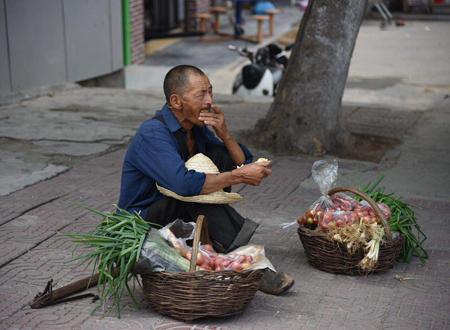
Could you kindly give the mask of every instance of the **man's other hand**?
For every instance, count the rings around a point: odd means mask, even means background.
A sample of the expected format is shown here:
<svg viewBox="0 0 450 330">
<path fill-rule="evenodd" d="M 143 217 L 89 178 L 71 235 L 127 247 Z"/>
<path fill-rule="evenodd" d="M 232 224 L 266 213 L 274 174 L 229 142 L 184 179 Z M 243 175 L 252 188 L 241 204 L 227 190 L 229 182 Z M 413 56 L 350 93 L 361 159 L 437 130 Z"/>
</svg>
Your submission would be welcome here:
<svg viewBox="0 0 450 330">
<path fill-rule="evenodd" d="M 229 134 L 225 120 L 224 114 L 219 108 L 215 106 L 211 106 L 211 112 L 201 111 L 198 119 L 206 125 L 213 127 L 218 137 L 224 141 L 228 138 Z"/>
</svg>

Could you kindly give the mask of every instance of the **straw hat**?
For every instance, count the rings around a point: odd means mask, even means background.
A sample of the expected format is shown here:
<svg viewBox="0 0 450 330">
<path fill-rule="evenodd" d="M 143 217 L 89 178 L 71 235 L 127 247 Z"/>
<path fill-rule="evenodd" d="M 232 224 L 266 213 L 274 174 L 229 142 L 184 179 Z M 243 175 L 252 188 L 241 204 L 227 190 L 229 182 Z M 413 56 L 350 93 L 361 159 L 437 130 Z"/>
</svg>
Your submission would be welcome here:
<svg viewBox="0 0 450 330">
<path fill-rule="evenodd" d="M 229 193 L 222 190 L 217 191 L 209 194 L 205 194 L 194 196 L 181 196 L 167 189 L 156 184 L 158 191 L 164 195 L 170 197 L 183 201 L 188 202 L 202 203 L 213 204 L 227 204 L 231 203 L 236 202 L 242 199 L 242 196 L 237 193 Z M 218 169 L 211 159 L 200 152 L 192 157 L 187 161 L 185 165 L 188 170 L 194 170 L 198 172 L 202 172 L 206 174 L 218 174 L 220 173 Z"/>
</svg>

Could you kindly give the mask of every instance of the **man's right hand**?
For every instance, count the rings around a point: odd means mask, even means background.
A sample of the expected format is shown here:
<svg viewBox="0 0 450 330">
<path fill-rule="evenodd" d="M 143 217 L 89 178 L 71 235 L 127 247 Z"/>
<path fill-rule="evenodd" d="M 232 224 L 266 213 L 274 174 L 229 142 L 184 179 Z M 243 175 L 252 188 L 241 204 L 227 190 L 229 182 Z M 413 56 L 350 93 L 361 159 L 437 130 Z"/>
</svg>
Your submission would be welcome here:
<svg viewBox="0 0 450 330">
<path fill-rule="evenodd" d="M 265 177 L 271 175 L 272 171 L 269 166 L 271 162 L 259 162 L 255 163 L 251 163 L 238 168 L 232 171 L 234 175 L 238 175 L 241 180 L 241 183 L 247 184 L 255 186 L 258 186 Z"/>
</svg>

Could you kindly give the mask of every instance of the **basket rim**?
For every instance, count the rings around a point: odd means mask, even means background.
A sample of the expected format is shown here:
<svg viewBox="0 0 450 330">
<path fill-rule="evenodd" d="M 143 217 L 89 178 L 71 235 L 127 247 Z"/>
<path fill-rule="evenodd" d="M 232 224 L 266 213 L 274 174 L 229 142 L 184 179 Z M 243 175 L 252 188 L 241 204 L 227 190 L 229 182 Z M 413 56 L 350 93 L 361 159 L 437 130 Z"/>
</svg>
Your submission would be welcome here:
<svg viewBox="0 0 450 330">
<path fill-rule="evenodd" d="M 301 225 L 299 225 L 297 230 L 299 234 L 302 234 L 311 237 L 323 238 L 331 242 L 334 242 L 339 243 L 333 240 L 332 240 L 323 232 L 310 229 Z M 382 244 L 385 244 L 389 242 L 394 242 L 401 239 L 404 239 L 404 234 L 403 236 L 401 232 L 395 232 L 399 234 L 397 235 L 392 235 L 392 239 L 390 240 L 382 240 Z"/>
<path fill-rule="evenodd" d="M 190 271 L 180 272 L 171 272 L 163 271 L 157 272 L 157 271 L 139 274 L 141 277 L 146 276 L 150 276 L 155 275 L 173 277 L 177 276 L 184 277 L 193 277 L 198 276 L 200 277 L 204 275 L 213 276 L 228 276 L 239 277 L 250 276 L 254 273 L 264 272 L 264 269 L 255 269 L 253 270 L 246 270 L 241 272 L 237 272 L 232 270 L 214 271 L 200 270 L 189 272 Z"/>
</svg>

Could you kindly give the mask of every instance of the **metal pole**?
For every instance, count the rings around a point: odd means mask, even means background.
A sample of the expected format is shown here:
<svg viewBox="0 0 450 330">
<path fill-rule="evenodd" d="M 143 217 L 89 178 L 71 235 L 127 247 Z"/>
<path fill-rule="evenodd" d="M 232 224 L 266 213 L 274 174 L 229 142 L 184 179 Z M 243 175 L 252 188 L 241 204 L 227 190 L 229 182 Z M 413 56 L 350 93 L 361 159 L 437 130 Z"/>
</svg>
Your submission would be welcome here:
<svg viewBox="0 0 450 330">
<path fill-rule="evenodd" d="M 123 43 L 123 53 L 124 65 L 128 65 L 131 64 L 131 28 L 129 2 L 131 0 L 122 0 L 122 21 Z"/>
</svg>

